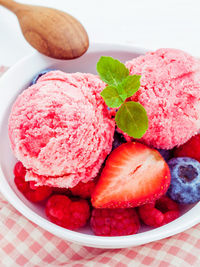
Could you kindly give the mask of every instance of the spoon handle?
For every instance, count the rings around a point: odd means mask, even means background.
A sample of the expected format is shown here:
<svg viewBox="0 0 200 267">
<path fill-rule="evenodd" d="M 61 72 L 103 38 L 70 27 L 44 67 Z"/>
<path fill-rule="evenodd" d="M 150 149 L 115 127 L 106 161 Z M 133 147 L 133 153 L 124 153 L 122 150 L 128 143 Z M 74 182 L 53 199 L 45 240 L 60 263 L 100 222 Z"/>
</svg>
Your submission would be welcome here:
<svg viewBox="0 0 200 267">
<path fill-rule="evenodd" d="M 22 4 L 20 4 L 12 0 L 0 0 L 0 5 L 1 5 L 8 9 L 16 14 L 18 10 L 23 8 L 24 5 Z"/>
</svg>

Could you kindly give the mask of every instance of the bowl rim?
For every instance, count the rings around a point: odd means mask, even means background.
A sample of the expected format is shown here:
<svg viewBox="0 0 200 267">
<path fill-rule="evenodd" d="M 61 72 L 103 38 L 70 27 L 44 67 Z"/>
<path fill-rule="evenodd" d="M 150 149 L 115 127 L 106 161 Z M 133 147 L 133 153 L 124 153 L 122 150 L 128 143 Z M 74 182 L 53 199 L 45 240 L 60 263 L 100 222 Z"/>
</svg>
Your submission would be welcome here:
<svg viewBox="0 0 200 267">
<path fill-rule="evenodd" d="M 105 237 L 90 235 L 69 230 L 56 225 L 37 214 L 27 206 L 25 205 L 23 201 L 19 199 L 8 183 L 3 173 L 2 166 L 0 166 L 0 191 L 4 196 L 22 215 L 45 230 L 65 240 L 82 245 L 99 248 L 123 248 L 140 245 L 159 240 L 179 233 L 195 225 L 200 222 L 200 203 L 197 204 L 183 215 L 174 221 L 166 225 L 149 231 L 149 235 L 145 234 L 148 232 L 139 233 L 135 235 L 114 237 Z M 103 52 L 106 51 L 134 52 L 143 54 L 148 50 L 143 48 L 134 46 L 130 44 L 108 43 L 91 43 L 87 53 Z M 50 62 L 59 62 L 59 60 L 52 59 L 36 52 L 22 59 L 10 68 L 0 79 L 0 88 L 3 88 L 12 77 L 13 73 L 19 73 L 19 71 L 24 65 L 26 63 L 41 59 Z M 7 105 L 6 101 L 1 102 L 5 97 L 3 90 L 0 90 L 0 130 L 3 125 L 3 121 Z"/>
</svg>

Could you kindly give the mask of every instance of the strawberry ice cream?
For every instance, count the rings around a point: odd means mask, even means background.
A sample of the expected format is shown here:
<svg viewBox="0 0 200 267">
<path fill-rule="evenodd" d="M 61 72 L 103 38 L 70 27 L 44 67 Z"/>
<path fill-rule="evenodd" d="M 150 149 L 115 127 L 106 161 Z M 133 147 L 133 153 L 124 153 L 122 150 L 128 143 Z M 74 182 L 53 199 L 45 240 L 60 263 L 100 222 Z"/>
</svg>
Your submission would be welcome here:
<svg viewBox="0 0 200 267">
<path fill-rule="evenodd" d="M 114 121 L 110 118 L 105 104 L 100 95 L 100 93 L 106 85 L 96 76 L 91 74 L 85 74 L 79 73 L 69 74 L 59 71 L 51 71 L 39 79 L 37 83 L 33 85 L 26 90 L 18 97 L 13 106 L 9 120 L 9 135 L 12 148 L 17 159 L 20 160 L 27 169 L 26 180 L 33 180 L 37 182 L 37 185 L 46 185 L 60 187 L 73 187 L 80 181 L 86 182 L 95 177 L 98 173 L 104 160 L 111 150 L 115 125 Z"/>
<path fill-rule="evenodd" d="M 151 52 L 127 62 L 126 65 L 129 70 L 131 75 L 136 74 L 141 75 L 141 86 L 139 90 L 131 99 L 131 100 L 140 102 L 143 105 L 147 112 L 149 120 L 149 128 L 141 140 L 147 144 L 156 148 L 169 149 L 184 143 L 194 135 L 198 133 L 200 129 L 200 60 L 196 59 L 188 54 L 182 51 L 174 49 L 160 49 L 154 52 Z"/>
</svg>

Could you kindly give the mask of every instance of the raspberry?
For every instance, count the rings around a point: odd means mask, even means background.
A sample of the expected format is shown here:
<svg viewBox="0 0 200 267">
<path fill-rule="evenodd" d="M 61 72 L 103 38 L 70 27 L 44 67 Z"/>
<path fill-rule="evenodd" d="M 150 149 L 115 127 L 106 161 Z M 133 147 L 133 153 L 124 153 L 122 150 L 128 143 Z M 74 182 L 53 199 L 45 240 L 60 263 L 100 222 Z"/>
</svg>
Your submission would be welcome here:
<svg viewBox="0 0 200 267">
<path fill-rule="evenodd" d="M 94 181 L 90 181 L 86 183 L 80 182 L 74 187 L 69 189 L 74 196 L 78 196 L 82 198 L 90 198 L 95 186 L 95 182 Z"/>
<path fill-rule="evenodd" d="M 140 224 L 138 216 L 135 210 L 133 209 L 94 209 L 92 213 L 91 224 L 92 229 L 95 234 L 95 235 L 104 236 L 118 236 L 136 234 L 140 228 Z"/>
<path fill-rule="evenodd" d="M 166 196 L 163 196 L 155 202 L 141 206 L 138 208 L 140 217 L 145 224 L 154 227 L 159 227 L 172 221 L 178 218 L 179 216 L 179 211 L 178 204 Z"/>
<path fill-rule="evenodd" d="M 199 161 L 200 163 L 200 134 L 198 134 L 194 136 L 188 141 L 186 143 L 175 149 L 174 154 L 175 157 L 190 157 Z"/>
<path fill-rule="evenodd" d="M 39 202 L 47 198 L 51 195 L 52 191 L 52 189 L 50 187 L 46 186 L 38 186 L 38 188 L 37 186 L 35 190 L 31 189 L 27 192 L 24 194 L 27 199 L 33 202 Z"/>
<path fill-rule="evenodd" d="M 54 223 L 60 226 L 68 229 L 73 230 L 77 229 L 85 225 L 90 215 L 90 208 L 88 202 L 85 200 L 78 200 L 74 201 L 70 200 L 67 196 L 63 195 L 52 195 L 48 200 L 46 206 L 46 214 L 49 219 Z"/>
<path fill-rule="evenodd" d="M 28 182 L 25 182 L 24 178 L 23 177 L 19 177 L 17 175 L 14 179 L 14 181 L 19 191 L 23 193 L 23 194 L 27 192 L 30 188 Z"/>
<path fill-rule="evenodd" d="M 50 187 L 44 186 L 35 187 L 35 182 L 26 182 L 25 179 L 26 170 L 24 166 L 23 166 L 21 162 L 17 162 L 14 168 L 14 172 L 15 176 L 14 181 L 19 191 L 24 194 L 25 197 L 29 200 L 33 202 L 38 202 L 43 200 L 47 198 L 52 193 L 52 189 Z"/>
<path fill-rule="evenodd" d="M 43 200 L 50 196 L 52 192 L 52 190 L 50 187 L 46 186 L 37 186 L 39 187 L 34 186 L 34 182 L 26 182 L 24 177 L 15 177 L 14 181 L 19 191 L 22 192 L 27 199 L 33 202 L 38 202 Z"/>
<path fill-rule="evenodd" d="M 15 164 L 15 165 L 13 173 L 14 173 L 15 177 L 25 177 L 26 173 L 26 170 L 22 163 L 19 161 Z"/>
<path fill-rule="evenodd" d="M 19 191 L 22 192 L 27 199 L 33 202 L 38 202 L 43 200 L 50 196 L 52 192 L 52 190 L 50 187 L 46 186 L 37 186 L 39 187 L 34 186 L 34 182 L 27 182 L 26 183 L 25 178 L 21 177 L 15 177 L 14 181 Z"/>
</svg>

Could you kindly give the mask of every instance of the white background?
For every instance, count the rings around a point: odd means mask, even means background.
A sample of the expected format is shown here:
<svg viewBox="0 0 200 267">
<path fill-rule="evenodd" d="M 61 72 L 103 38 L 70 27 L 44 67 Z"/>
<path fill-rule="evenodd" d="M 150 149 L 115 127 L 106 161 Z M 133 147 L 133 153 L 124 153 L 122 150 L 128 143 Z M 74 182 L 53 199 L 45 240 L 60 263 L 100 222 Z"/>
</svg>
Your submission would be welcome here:
<svg viewBox="0 0 200 267">
<path fill-rule="evenodd" d="M 71 0 L 24 0 L 18 2 L 42 5 L 52 7 L 66 11 L 80 20 L 85 27 L 89 35 L 90 42 L 127 43 L 145 47 L 153 50 L 162 47 L 171 47 L 183 49 L 196 56 L 200 56 L 200 0 L 119 0 Z M 0 6 L 0 65 L 11 65 L 23 57 L 33 52 L 33 50 L 26 42 L 23 38 L 16 18 L 11 12 Z"/>
</svg>

